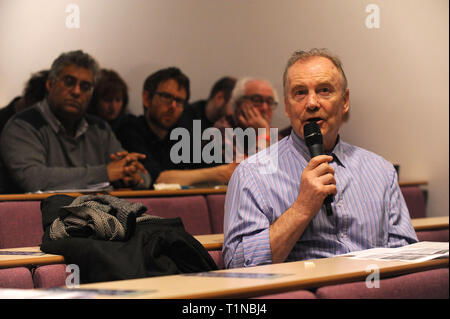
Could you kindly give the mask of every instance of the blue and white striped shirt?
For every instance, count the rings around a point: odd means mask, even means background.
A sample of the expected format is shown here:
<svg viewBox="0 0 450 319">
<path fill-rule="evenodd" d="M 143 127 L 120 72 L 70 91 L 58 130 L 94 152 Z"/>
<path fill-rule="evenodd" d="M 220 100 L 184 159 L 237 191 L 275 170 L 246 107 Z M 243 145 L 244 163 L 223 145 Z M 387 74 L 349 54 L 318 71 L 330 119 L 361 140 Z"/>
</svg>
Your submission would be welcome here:
<svg viewBox="0 0 450 319">
<path fill-rule="evenodd" d="M 333 215 L 328 217 L 323 206 L 312 220 L 294 246 L 286 261 L 305 260 L 333 256 L 354 251 L 378 247 L 398 247 L 418 241 L 410 219 L 409 213 L 397 180 L 397 174 L 392 164 L 376 154 L 352 145 L 339 141 L 332 152 L 334 160 L 328 164 L 334 168 L 337 191 L 332 204 Z M 292 206 L 299 193 L 301 175 L 311 158 L 307 146 L 292 130 L 291 135 L 242 162 L 235 170 L 229 183 L 225 204 L 224 238 L 223 254 L 226 268 L 260 265 L 272 263 L 269 235 L 269 228 L 277 218 Z"/>
</svg>

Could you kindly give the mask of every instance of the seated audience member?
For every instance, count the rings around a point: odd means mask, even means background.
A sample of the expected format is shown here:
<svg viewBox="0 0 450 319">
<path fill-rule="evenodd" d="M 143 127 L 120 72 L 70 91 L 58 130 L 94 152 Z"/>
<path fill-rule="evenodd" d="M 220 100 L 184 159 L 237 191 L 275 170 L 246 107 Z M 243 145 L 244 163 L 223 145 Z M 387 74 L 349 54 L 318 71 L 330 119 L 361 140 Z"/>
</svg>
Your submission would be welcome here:
<svg viewBox="0 0 450 319">
<path fill-rule="evenodd" d="M 60 55 L 53 63 L 46 83 L 47 95 L 44 100 L 13 116 L 4 129 L 0 141 L 3 162 L 17 185 L 25 192 L 43 191 L 73 188 L 85 188 L 95 184 L 108 182 L 121 183 L 125 186 L 133 186 L 148 180 L 148 174 L 138 160 L 145 157 L 141 154 L 129 153 L 124 150 L 108 125 L 101 119 L 85 114 L 98 74 L 98 63 L 87 54 L 81 51 L 71 51 Z"/>
<path fill-rule="evenodd" d="M 100 77 L 94 89 L 91 101 L 87 111 L 89 113 L 98 116 L 107 121 L 114 132 L 120 124 L 120 122 L 127 112 L 128 98 L 128 89 L 126 84 L 120 76 L 115 71 L 111 70 L 101 69 Z"/>
<path fill-rule="evenodd" d="M 325 49 L 313 49 L 309 51 L 297 51 L 289 59 L 283 77 L 285 110 L 293 129 L 289 136 L 257 154 L 259 161 L 244 160 L 236 169 L 229 183 L 225 202 L 224 239 L 223 253 L 225 264 L 228 268 L 329 257 L 353 251 L 379 247 L 396 247 L 418 242 L 408 210 L 397 181 L 397 174 L 392 164 L 376 154 L 344 142 L 339 134 L 339 130 L 349 109 L 349 91 L 346 78 L 339 59 Z M 325 155 L 311 156 L 304 137 L 304 125 L 315 121 L 320 127 Z M 328 195 L 335 195 L 331 206 L 333 214 L 327 215 L 323 202 Z M 276 163 L 276 169 L 267 174 L 266 163 Z M 273 152 L 275 145 L 279 150 Z"/>
<path fill-rule="evenodd" d="M 225 150 L 227 143 L 234 151 L 233 158 L 237 159 L 241 159 L 246 156 L 252 155 L 256 152 L 265 148 L 270 144 L 270 129 L 273 112 L 278 103 L 278 97 L 276 91 L 268 81 L 260 79 L 246 77 L 238 80 L 231 94 L 230 105 L 231 112 L 217 121 L 214 126 L 221 130 L 222 140 L 222 146 Z M 235 129 L 240 127 L 244 132 L 248 129 L 252 129 L 253 135 L 247 139 L 242 139 L 236 138 L 239 134 L 228 135 L 225 133 L 227 128 Z M 271 139 L 277 141 L 279 136 L 276 136 Z"/>
<path fill-rule="evenodd" d="M 236 79 L 228 76 L 220 79 L 215 83 L 211 89 L 210 94 L 207 100 L 200 100 L 186 106 L 183 115 L 189 116 L 193 119 L 201 120 L 202 131 L 213 126 L 216 121 L 230 113 L 228 101 L 230 101 L 231 93 L 236 83 Z"/>
<path fill-rule="evenodd" d="M 142 97 L 144 109 L 144 115 L 137 117 L 130 115 L 124 120 L 117 133 L 118 137 L 126 149 L 147 155 L 142 162 L 155 183 L 174 183 L 182 185 L 190 185 L 208 183 L 222 184 L 227 183 L 236 165 L 235 163 L 210 167 L 216 164 L 207 164 L 202 161 L 196 163 L 192 159 L 194 154 L 191 153 L 187 162 L 178 162 L 173 158 L 172 147 L 180 141 L 170 139 L 172 129 L 179 127 L 185 128 L 192 127 L 192 123 L 186 123 L 187 119 L 181 117 L 184 107 L 189 100 L 190 92 L 190 81 L 178 68 L 170 67 L 156 72 L 147 77 L 144 83 Z M 190 139 L 190 143 L 201 142 Z M 188 133 L 195 139 L 192 132 Z"/>
<path fill-rule="evenodd" d="M 33 74 L 26 84 L 23 92 L 22 96 L 15 97 L 8 105 L 0 110 L 0 133 L 1 133 L 8 120 L 15 114 L 44 99 L 46 92 L 46 88 L 45 84 L 48 76 L 49 70 L 43 70 Z"/>
<path fill-rule="evenodd" d="M 45 96 L 46 92 L 46 87 L 45 85 L 49 71 L 47 70 L 43 70 L 33 74 L 26 84 L 22 96 L 15 97 L 6 107 L 0 110 L 0 134 L 9 119 L 15 114 L 42 100 Z M 9 172 L 4 166 L 0 157 L 0 193 L 17 193 L 19 190 L 11 178 Z"/>
</svg>

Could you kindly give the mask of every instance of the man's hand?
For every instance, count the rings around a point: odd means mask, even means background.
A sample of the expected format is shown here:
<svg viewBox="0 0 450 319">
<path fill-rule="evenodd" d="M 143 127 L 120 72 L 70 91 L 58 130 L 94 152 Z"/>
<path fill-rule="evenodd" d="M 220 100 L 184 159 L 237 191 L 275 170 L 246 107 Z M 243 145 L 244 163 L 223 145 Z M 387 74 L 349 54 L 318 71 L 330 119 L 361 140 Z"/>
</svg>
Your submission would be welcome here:
<svg viewBox="0 0 450 319">
<path fill-rule="evenodd" d="M 266 128 L 266 134 L 268 135 L 270 131 L 270 125 L 269 121 L 265 118 L 257 108 L 250 104 L 244 103 L 241 106 L 241 112 L 238 119 L 242 126 L 246 127 L 246 128 L 250 127 L 255 129 L 257 134 L 259 128 Z"/>
<path fill-rule="evenodd" d="M 140 172 L 147 172 L 143 165 L 138 160 L 147 157 L 143 154 L 137 153 L 130 153 L 126 151 L 122 151 L 117 153 L 109 155 L 112 160 L 107 166 L 108 176 L 111 182 L 122 180 L 126 186 L 134 186 L 138 184 L 145 182 L 139 173 Z"/>
<path fill-rule="evenodd" d="M 298 196 L 292 207 L 300 213 L 309 215 L 310 219 L 314 217 L 320 209 L 326 197 L 330 194 L 337 194 L 336 182 L 334 176 L 334 169 L 327 163 L 333 160 L 333 156 L 324 155 L 320 155 L 311 159 L 302 174 L 300 184 L 300 191 Z"/>
</svg>

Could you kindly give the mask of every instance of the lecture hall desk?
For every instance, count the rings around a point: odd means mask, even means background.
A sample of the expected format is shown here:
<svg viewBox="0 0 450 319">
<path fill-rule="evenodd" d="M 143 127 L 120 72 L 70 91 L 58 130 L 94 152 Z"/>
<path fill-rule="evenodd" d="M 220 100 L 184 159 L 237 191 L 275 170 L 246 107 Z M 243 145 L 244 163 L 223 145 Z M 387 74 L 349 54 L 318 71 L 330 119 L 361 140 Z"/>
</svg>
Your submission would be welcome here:
<svg viewBox="0 0 450 319">
<path fill-rule="evenodd" d="M 312 288 L 327 285 L 365 280 L 369 274 L 373 273 L 374 265 L 378 267 L 381 278 L 437 268 L 448 267 L 449 258 L 420 262 L 389 261 L 371 260 L 358 260 L 347 257 L 334 257 L 313 260 L 292 262 L 244 268 L 222 270 L 205 273 L 210 276 L 188 275 L 176 275 L 80 285 L 78 289 L 98 289 L 130 291 L 135 291 L 131 294 L 117 296 L 121 298 L 146 299 L 185 299 L 208 298 L 245 298 L 295 290 Z M 115 298 L 110 295 L 99 295 L 98 298 Z M 224 275 L 229 277 L 219 277 Z"/>
</svg>

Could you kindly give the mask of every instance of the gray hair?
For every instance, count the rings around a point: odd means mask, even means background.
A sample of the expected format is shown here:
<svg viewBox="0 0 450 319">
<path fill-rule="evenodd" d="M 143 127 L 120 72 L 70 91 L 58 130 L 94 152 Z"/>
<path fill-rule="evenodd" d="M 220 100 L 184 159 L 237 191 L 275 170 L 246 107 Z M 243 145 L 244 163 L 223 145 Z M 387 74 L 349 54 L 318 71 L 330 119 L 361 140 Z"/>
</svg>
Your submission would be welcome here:
<svg viewBox="0 0 450 319">
<path fill-rule="evenodd" d="M 85 68 L 91 71 L 93 75 L 94 79 L 94 85 L 96 84 L 100 74 L 100 69 L 98 64 L 95 59 L 86 53 L 81 50 L 71 51 L 63 53 L 53 61 L 48 77 L 52 82 L 56 80 L 63 68 L 69 65 L 74 65 Z"/>
<path fill-rule="evenodd" d="M 298 50 L 293 53 L 289 59 L 286 65 L 283 75 L 283 86 L 284 92 L 286 92 L 287 86 L 287 77 L 288 69 L 299 60 L 306 60 L 313 57 L 324 57 L 330 60 L 336 67 L 342 75 L 342 92 L 344 93 L 346 90 L 348 85 L 346 76 L 343 70 L 343 66 L 341 61 L 340 61 L 339 57 L 334 54 L 327 49 L 323 48 L 319 49 L 320 48 L 314 48 L 307 51 Z"/>
<path fill-rule="evenodd" d="M 245 88 L 247 84 L 247 83 L 255 81 L 261 81 L 266 83 L 272 88 L 274 96 L 274 100 L 278 105 L 279 101 L 278 96 L 276 91 L 271 83 L 267 80 L 258 78 L 250 77 L 243 77 L 238 80 L 231 94 L 230 103 L 230 105 L 233 111 L 235 111 L 237 105 L 245 94 Z"/>
</svg>

